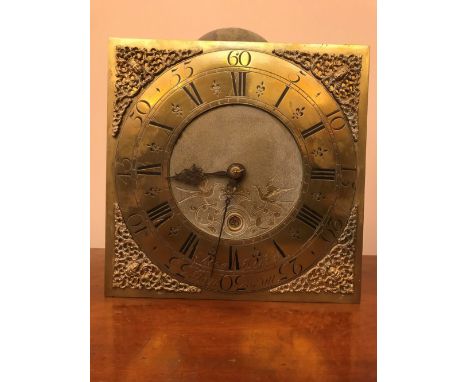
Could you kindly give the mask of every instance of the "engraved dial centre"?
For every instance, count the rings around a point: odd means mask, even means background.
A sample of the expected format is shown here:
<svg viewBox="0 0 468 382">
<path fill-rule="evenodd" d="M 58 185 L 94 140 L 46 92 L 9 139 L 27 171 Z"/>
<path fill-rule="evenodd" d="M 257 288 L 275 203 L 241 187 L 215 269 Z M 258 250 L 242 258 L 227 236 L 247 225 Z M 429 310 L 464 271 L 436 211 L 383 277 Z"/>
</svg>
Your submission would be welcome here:
<svg viewBox="0 0 468 382">
<path fill-rule="evenodd" d="M 286 127 L 277 119 L 263 110 L 248 105 L 226 105 L 209 110 L 192 121 L 183 131 L 176 142 L 170 160 L 171 190 L 181 212 L 195 227 L 215 237 L 220 233 L 226 186 L 230 179 L 241 180 L 228 209 L 222 235 L 222 239 L 251 239 L 269 232 L 283 222 L 288 216 L 300 197 L 303 173 L 301 153 L 295 139 Z M 193 168 L 194 164 L 205 173 L 222 174 L 223 170 L 228 176 L 207 176 L 198 185 L 185 184 L 176 180 L 176 175 L 187 169 Z"/>
</svg>

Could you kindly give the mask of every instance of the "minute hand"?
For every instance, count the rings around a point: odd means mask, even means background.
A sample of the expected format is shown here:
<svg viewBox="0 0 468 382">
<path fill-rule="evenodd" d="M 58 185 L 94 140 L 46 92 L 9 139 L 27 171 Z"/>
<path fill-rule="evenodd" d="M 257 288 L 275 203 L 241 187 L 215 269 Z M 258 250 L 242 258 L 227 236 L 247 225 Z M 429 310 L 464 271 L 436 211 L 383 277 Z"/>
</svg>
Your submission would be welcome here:
<svg viewBox="0 0 468 382">
<path fill-rule="evenodd" d="M 227 186 L 226 187 L 226 196 L 225 203 L 221 225 L 219 234 L 213 258 L 210 274 L 210 278 L 212 277 L 216 260 L 216 256 L 218 252 L 223 231 L 225 219 L 226 217 L 227 211 L 233 197 L 233 193 L 234 193 L 237 187 L 238 181 L 231 179 Z"/>
</svg>

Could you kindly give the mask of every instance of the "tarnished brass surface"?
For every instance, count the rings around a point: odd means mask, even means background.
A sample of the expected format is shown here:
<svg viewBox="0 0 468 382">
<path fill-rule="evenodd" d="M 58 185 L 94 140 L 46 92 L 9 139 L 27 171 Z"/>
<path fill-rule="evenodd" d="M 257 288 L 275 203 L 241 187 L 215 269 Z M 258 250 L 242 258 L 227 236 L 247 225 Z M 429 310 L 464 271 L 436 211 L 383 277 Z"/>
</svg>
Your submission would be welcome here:
<svg viewBox="0 0 468 382">
<path fill-rule="evenodd" d="M 236 193 L 236 201 L 228 208 L 228 216 L 234 212 L 240 215 L 244 223 L 241 229 L 231 230 L 225 225 L 223 232 L 223 239 L 249 239 L 265 233 L 279 225 L 288 216 L 300 197 L 303 175 L 301 154 L 293 137 L 282 123 L 265 111 L 245 105 L 230 105 L 216 108 L 203 114 L 188 125 L 174 147 L 170 161 L 171 176 L 196 164 L 209 172 L 226 170 L 231 162 L 241 162 L 246 169 L 246 174 Z M 224 189 L 229 179 L 218 177 L 211 177 L 197 187 L 193 187 L 174 181 L 169 185 L 179 208 L 184 215 L 194 226 L 211 235 L 218 236 L 224 204 Z"/>
<path fill-rule="evenodd" d="M 199 41 L 192 42 L 112 39 L 109 45 L 109 90 L 106 293 L 110 295 L 133 296 L 358 302 L 360 292 L 368 66 L 368 48 L 361 46 L 342 46 Z M 138 258 L 128 261 L 116 271 L 116 224 L 123 224 L 131 237 L 133 248 L 162 274 L 161 281 L 171 279 L 183 286 L 180 292 L 155 285 L 146 289 L 141 280 L 130 288 L 123 287 L 115 277 L 126 280 L 149 263 Z M 242 171 L 228 197 L 228 185 L 235 177 L 232 171 L 237 166 Z M 121 211 L 122 222 L 114 221 L 114 206 Z"/>
</svg>

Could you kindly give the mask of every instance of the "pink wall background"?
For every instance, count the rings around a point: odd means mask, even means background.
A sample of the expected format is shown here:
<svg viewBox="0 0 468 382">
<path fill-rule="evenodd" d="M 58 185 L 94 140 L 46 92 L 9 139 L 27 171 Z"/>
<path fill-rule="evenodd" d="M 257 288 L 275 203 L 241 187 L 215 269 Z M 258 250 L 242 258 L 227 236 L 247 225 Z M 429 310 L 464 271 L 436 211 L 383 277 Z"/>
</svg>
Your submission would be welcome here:
<svg viewBox="0 0 468 382">
<path fill-rule="evenodd" d="M 214 29 L 226 27 L 239 27 L 254 31 L 271 42 L 358 44 L 369 45 L 371 54 L 370 68 L 368 120 L 364 233 L 363 255 L 376 255 L 376 4 L 375 0 L 303 0 L 205 0 L 191 1 L 187 0 L 171 1 L 143 0 L 91 0 L 91 170 L 91 193 L 90 197 L 91 215 L 91 247 L 100 248 L 105 246 L 105 188 L 107 80 L 107 41 L 109 37 L 196 40 L 205 33 Z"/>
</svg>

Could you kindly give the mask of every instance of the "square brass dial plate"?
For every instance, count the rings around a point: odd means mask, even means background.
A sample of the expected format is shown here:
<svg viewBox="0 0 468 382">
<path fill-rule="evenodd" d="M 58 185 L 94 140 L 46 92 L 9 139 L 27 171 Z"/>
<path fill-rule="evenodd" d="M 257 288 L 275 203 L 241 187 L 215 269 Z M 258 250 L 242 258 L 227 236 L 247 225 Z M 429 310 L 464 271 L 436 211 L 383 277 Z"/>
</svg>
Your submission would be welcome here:
<svg viewBox="0 0 468 382">
<path fill-rule="evenodd" d="M 105 291 L 107 296 L 281 301 L 360 302 L 361 261 L 363 234 L 365 155 L 369 54 L 368 46 L 295 44 L 252 42 L 174 41 L 130 39 L 111 39 L 109 43 L 108 82 L 106 241 Z M 229 169 L 238 164 L 246 171 L 238 180 Z"/>
</svg>

